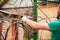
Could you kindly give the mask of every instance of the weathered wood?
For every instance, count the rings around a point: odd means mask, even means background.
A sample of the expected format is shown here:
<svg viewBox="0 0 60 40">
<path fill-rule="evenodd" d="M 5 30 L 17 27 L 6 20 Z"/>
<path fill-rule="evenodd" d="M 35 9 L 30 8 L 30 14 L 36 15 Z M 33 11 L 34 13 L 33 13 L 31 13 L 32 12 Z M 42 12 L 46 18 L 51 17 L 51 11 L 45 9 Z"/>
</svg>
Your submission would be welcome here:
<svg viewBox="0 0 60 40">
<path fill-rule="evenodd" d="M 21 19 L 20 16 L 17 16 L 16 18 L 17 13 L 19 15 L 25 15 L 30 16 L 30 18 L 32 21 L 34 17 L 33 16 L 33 9 L 32 5 L 33 5 L 31 0 L 11 0 L 2 7 L 3 9 L 4 10 L 9 12 L 13 14 L 9 14 L 9 17 L 8 15 L 4 15 L 4 17 L 8 18 L 6 17 L 12 18 L 13 22 L 17 21 L 17 20 Z M 18 39 L 16 40 L 23 40 L 24 39 L 23 35 L 24 36 L 30 37 L 29 36 L 30 31 L 29 32 L 28 29 L 30 30 L 32 28 L 25 29 L 27 30 L 24 32 L 23 33 L 23 29 L 19 28 L 18 28 Z M 10 35 L 11 37 L 10 39 L 9 37 L 6 39 L 11 40 L 15 40 L 15 34 L 14 33 L 16 28 L 13 26 L 12 29 L 11 27 L 9 31 L 11 32 L 7 35 Z M 26 31 L 28 32 L 27 34 Z M 22 31 L 22 35 L 21 33 Z M 15 14 L 16 14 L 16 15 L 15 16 Z M 26 26 L 27 26 L 27 25 L 26 24 Z M 27 35 L 24 35 L 25 34 Z M 20 38 L 19 39 L 19 37 L 20 37 Z"/>
<path fill-rule="evenodd" d="M 33 5 L 31 0 L 10 0 L 9 2 L 5 4 L 2 8 L 11 8 L 14 7 L 12 8 L 19 7 L 28 7 L 33 6 Z"/>
<path fill-rule="evenodd" d="M 21 8 L 19 9 L 4 9 L 4 10 L 9 12 L 13 15 L 10 15 L 9 17 L 12 18 L 13 22 L 16 22 L 18 18 L 18 20 L 20 20 L 20 16 L 16 17 L 13 17 L 15 14 L 22 15 L 30 16 L 31 18 L 29 19 L 33 20 L 34 16 L 33 18 L 33 8 Z M 17 38 L 18 36 L 17 40 L 23 40 L 25 35 L 25 37 L 27 37 L 31 38 L 30 32 L 33 31 L 32 28 L 28 27 L 27 28 L 25 32 L 22 28 L 18 28 L 18 34 Z M 11 38 L 7 38 L 10 40 L 15 40 L 15 33 L 14 33 L 16 28 L 13 26 L 10 31 L 11 33 L 10 32 Z M 24 25 L 29 26 L 27 24 Z M 8 15 L 6 16 L 7 18 L 8 16 Z M 22 31 L 22 35 L 21 33 Z M 14 30 L 14 28 L 15 28 L 15 29 Z M 19 32 L 19 30 L 20 30 L 20 31 Z M 30 30 L 32 31 L 29 31 Z M 19 39 L 19 37 L 20 37 L 20 38 Z"/>
<path fill-rule="evenodd" d="M 2 24 L 0 22 L 0 34 L 2 32 Z M 1 35 L 0 35 L 0 40 L 2 40 L 1 36 L 2 37 Z"/>
<path fill-rule="evenodd" d="M 9 0 L 3 0 L 0 4 L 0 8 L 6 4 Z"/>
</svg>

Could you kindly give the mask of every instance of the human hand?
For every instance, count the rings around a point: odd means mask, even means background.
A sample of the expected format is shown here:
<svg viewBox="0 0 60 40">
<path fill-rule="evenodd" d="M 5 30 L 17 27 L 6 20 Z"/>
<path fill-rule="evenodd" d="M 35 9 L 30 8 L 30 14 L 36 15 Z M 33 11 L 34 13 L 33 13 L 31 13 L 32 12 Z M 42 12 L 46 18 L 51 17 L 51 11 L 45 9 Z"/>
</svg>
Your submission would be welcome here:
<svg viewBox="0 0 60 40">
<path fill-rule="evenodd" d="M 22 16 L 21 20 L 22 22 L 26 22 L 28 18 L 26 16 Z"/>
</svg>

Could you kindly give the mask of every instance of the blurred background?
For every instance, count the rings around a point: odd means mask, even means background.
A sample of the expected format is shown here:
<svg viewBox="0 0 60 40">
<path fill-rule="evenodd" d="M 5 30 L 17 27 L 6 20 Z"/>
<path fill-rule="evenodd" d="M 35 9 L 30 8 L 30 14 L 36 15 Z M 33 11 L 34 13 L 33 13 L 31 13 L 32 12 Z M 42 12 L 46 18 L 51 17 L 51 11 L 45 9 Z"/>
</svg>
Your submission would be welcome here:
<svg viewBox="0 0 60 40">
<path fill-rule="evenodd" d="M 12 14 L 7 13 L 9 14 L 9 17 L 5 15 L 3 14 L 4 15 L 3 18 L 4 19 L 5 17 L 6 20 L 7 22 L 4 21 L 2 25 L 1 23 L 1 28 L 0 29 L 1 33 L 5 36 L 7 30 L 6 30 L 10 25 L 11 24 L 14 22 L 19 21 L 17 20 L 21 20 L 19 18 L 21 17 L 18 15 L 26 15 L 32 17 L 29 19 L 34 20 L 35 16 L 34 18 L 34 9 L 33 11 L 34 7 L 34 6 L 38 9 L 35 9 L 35 12 L 37 16 L 36 15 L 37 19 L 36 18 L 37 22 L 47 22 L 47 23 L 52 21 L 55 20 L 56 20 L 57 10 L 58 12 L 58 7 L 60 3 L 60 0 L 36 0 L 38 1 L 34 0 L 0 0 L 0 10 L 7 11 L 5 12 L 9 12 Z M 17 31 L 18 31 L 16 35 L 15 33 L 16 29 L 16 24 L 14 24 L 14 26 L 13 24 L 9 30 L 7 40 L 34 40 L 33 37 L 33 33 L 30 32 L 34 32 L 33 29 L 33 28 L 28 27 L 28 30 L 27 28 L 25 32 L 24 29 L 20 27 L 19 27 Z M 34 37 L 38 37 L 35 39 L 40 40 L 50 40 L 51 32 L 50 31 L 42 30 L 38 30 L 37 32 L 37 36 Z M 8 21 L 6 18 L 12 18 Z M 0 36 L 0 40 L 3 40 L 2 36 L 1 38 Z M 9 22 L 11 19 L 12 23 L 10 22 Z M 27 26 L 30 26 L 26 24 L 24 24 Z M 28 31 L 29 28 L 30 31 Z M 37 5 L 34 5 L 35 4 Z M 37 11 L 36 12 L 36 10 L 37 10 Z M 1 15 L 0 14 L 0 16 L 1 16 Z M 17 16 L 16 17 L 16 15 L 17 15 Z M 0 19 L 1 19 L 1 18 L 0 17 Z"/>
</svg>

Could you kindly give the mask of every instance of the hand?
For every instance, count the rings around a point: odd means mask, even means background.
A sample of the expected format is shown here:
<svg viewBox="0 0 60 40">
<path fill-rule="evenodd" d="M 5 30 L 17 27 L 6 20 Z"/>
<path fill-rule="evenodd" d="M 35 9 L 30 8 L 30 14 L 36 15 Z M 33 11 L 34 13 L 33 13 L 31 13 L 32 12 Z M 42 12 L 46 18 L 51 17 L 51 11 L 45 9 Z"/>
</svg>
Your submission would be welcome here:
<svg viewBox="0 0 60 40">
<path fill-rule="evenodd" d="M 26 22 L 27 18 L 26 16 L 23 16 L 21 19 L 22 22 Z"/>
</svg>

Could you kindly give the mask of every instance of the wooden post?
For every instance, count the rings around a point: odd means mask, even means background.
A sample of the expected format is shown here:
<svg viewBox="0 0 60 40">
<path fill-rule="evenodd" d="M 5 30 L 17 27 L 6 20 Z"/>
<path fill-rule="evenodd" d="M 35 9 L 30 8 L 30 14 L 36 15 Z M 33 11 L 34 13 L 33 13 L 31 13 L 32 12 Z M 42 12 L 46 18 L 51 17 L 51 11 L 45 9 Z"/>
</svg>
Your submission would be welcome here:
<svg viewBox="0 0 60 40">
<path fill-rule="evenodd" d="M 16 25 L 14 24 L 12 27 L 11 32 L 12 36 L 12 40 L 15 40 L 15 36 L 16 34 L 15 33 L 16 29 L 15 31 L 16 27 L 15 29 Z"/>
<path fill-rule="evenodd" d="M 0 22 L 0 33 L 2 33 L 2 24 Z M 1 34 L 0 36 L 0 40 L 1 40 Z"/>
</svg>

